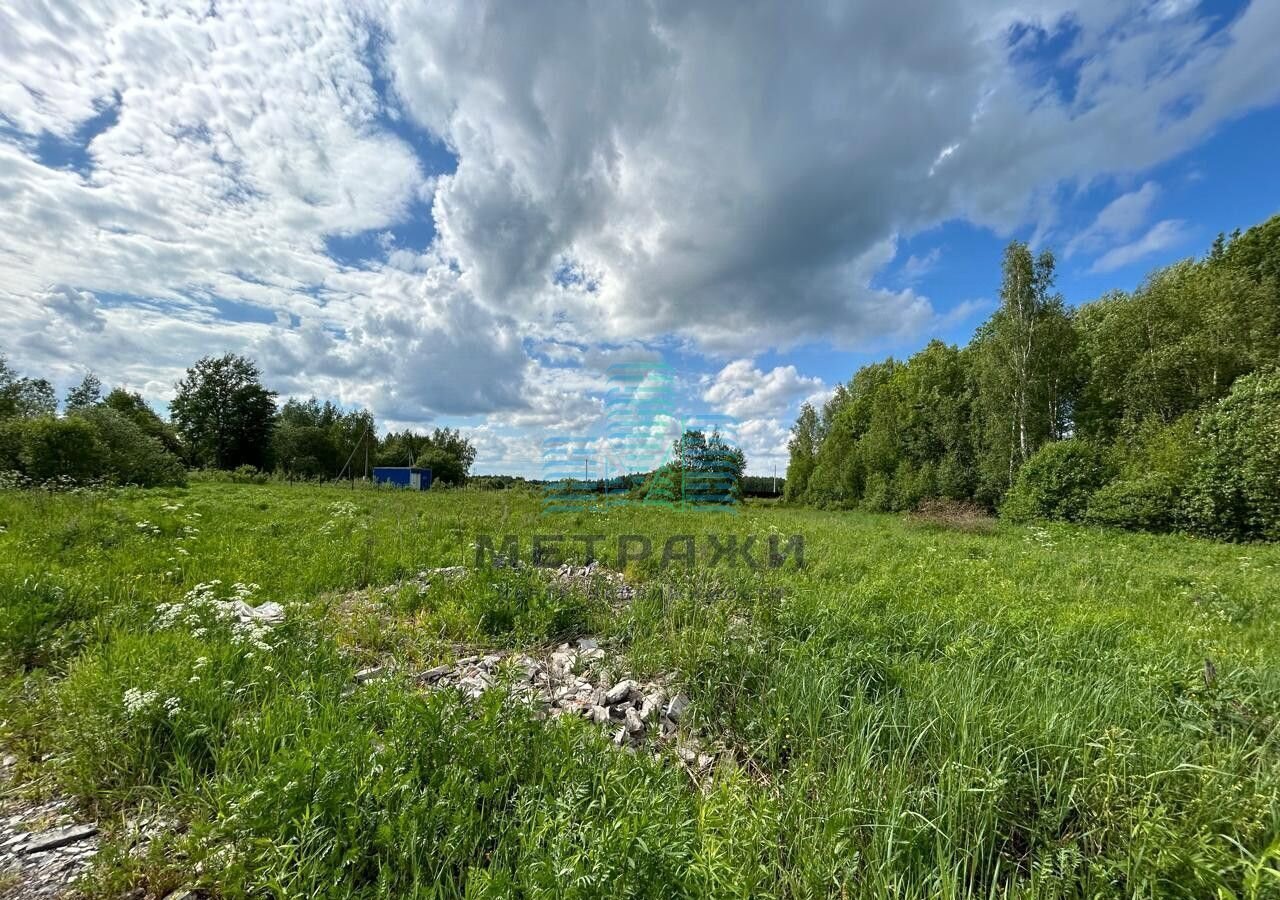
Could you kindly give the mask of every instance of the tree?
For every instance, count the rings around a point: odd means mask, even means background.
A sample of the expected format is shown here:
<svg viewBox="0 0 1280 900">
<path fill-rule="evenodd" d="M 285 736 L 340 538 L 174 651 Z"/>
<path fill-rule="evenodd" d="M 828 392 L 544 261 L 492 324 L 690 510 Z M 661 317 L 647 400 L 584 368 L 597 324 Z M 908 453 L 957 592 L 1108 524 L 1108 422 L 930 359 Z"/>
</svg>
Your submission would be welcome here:
<svg viewBox="0 0 1280 900">
<path fill-rule="evenodd" d="M 1000 307 L 962 351 L 935 341 L 903 364 L 891 359 L 863 367 L 815 414 L 804 409 L 793 431 L 787 495 L 824 505 L 901 509 L 926 496 L 972 499 L 994 506 L 1007 498 L 1006 513 L 1065 517 L 1153 530 L 1190 526 L 1203 533 L 1243 538 L 1270 535 L 1280 492 L 1275 392 L 1257 380 L 1280 362 L 1280 215 L 1245 232 L 1217 238 L 1204 259 L 1183 261 L 1156 271 L 1133 293 L 1113 292 L 1071 311 L 1053 291 L 1054 259 L 1014 241 L 1004 253 Z"/>
<path fill-rule="evenodd" d="M 0 356 L 0 421 L 17 416 L 17 406 L 14 386 L 18 377 L 4 356 Z"/>
<path fill-rule="evenodd" d="M 430 436 L 430 447 L 435 456 L 435 465 L 445 464 L 440 470 L 433 468 L 433 477 L 441 477 L 450 484 L 461 484 L 465 482 L 476 457 L 476 448 L 457 429 L 435 428 Z M 437 471 L 444 474 L 437 476 Z"/>
<path fill-rule="evenodd" d="M 799 416 L 791 431 L 791 437 L 788 442 L 789 461 L 785 475 L 784 498 L 789 501 L 796 501 L 805 497 L 821 443 L 820 424 L 817 412 L 811 404 L 807 402 L 802 404 Z"/>
<path fill-rule="evenodd" d="M 79 385 L 69 390 L 64 401 L 64 406 L 67 413 L 92 407 L 102 403 L 101 382 L 96 375 L 88 371 L 84 376 Z"/>
<path fill-rule="evenodd" d="M 56 409 L 56 398 L 51 384 L 46 379 L 34 379 L 18 376 L 4 357 L 0 355 L 0 419 L 16 417 L 33 418 L 55 415 Z"/>
<path fill-rule="evenodd" d="M 669 503 L 678 502 L 702 505 L 719 505 L 737 502 L 742 496 L 741 484 L 746 462 L 744 451 L 725 440 L 716 430 L 709 436 L 700 430 L 688 429 L 672 442 L 672 459 L 653 473 L 643 490 L 646 501 Z"/>
<path fill-rule="evenodd" d="M 59 479 L 81 484 L 106 475 L 106 451 L 95 429 L 89 423 L 77 418 L 38 417 L 17 423 L 20 430 L 19 459 L 23 473 L 34 480 L 42 482 Z"/>
<path fill-rule="evenodd" d="M 1049 250 L 1034 257 L 1026 244 L 1014 240 L 1005 250 L 1000 307 L 980 330 L 975 340 L 978 352 L 977 383 L 981 428 L 980 492 L 989 503 L 997 500 L 1011 485 L 1018 469 L 1045 442 L 1063 437 L 1068 427 L 1078 380 L 1075 332 L 1060 296 L 1049 294 L 1054 282 L 1055 259 Z"/>
<path fill-rule="evenodd" d="M 149 437 L 159 442 L 167 452 L 182 458 L 184 454 L 184 448 L 173 426 L 162 419 L 146 402 L 139 393 L 133 392 L 117 387 L 107 394 L 103 401 L 103 406 L 113 410 L 133 422 Z"/>
<path fill-rule="evenodd" d="M 247 464 L 265 469 L 269 461 L 270 441 L 275 415 L 275 392 L 267 390 L 261 383 L 258 366 L 246 357 L 228 354 L 221 357 L 205 357 L 187 370 L 187 375 L 176 384 L 176 395 L 170 406 L 173 419 L 193 461 L 197 464 L 222 469 L 233 469 Z"/>
</svg>

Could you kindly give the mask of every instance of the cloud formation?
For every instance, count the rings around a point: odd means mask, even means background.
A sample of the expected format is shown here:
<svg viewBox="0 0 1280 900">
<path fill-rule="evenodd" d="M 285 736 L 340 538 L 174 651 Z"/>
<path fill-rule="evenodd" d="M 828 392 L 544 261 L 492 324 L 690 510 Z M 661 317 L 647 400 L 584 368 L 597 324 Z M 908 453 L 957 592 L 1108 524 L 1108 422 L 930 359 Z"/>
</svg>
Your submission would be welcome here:
<svg viewBox="0 0 1280 900">
<path fill-rule="evenodd" d="M 487 417 L 496 444 L 514 453 L 515 428 L 580 427 L 597 413 L 601 380 L 588 371 L 609 353 L 679 351 L 719 370 L 714 399 L 753 421 L 777 423 L 805 380 L 793 366 L 760 373 L 749 360 L 761 351 L 817 341 L 858 349 L 921 336 L 956 319 L 919 288 L 935 257 L 924 251 L 900 267 L 897 289 L 883 285 L 901 238 L 956 218 L 1007 233 L 1023 226 L 1053 232 L 1065 190 L 1141 172 L 1186 150 L 1220 123 L 1280 98 L 1270 65 L 1280 6 L 1255 0 L 1229 22 L 1184 0 L 1151 4 L 1080 0 L 853 3 L 791 8 L 749 3 L 518 4 L 368 0 L 349 5 L 176 2 L 155 7 L 108 0 L 14 0 L 0 8 L 0 199 L 9 221 L 0 233 L 0 322 L 17 362 L 69 379 L 85 364 L 164 400 L 181 368 L 203 353 L 252 352 L 284 391 L 321 392 L 406 424 L 443 416 Z M 1113 202 L 1069 246 L 1106 272 L 1173 245 L 1183 228 L 1172 218 L 1143 231 L 1159 191 L 1149 182 Z M 334 240 L 364 241 L 370 249 L 357 265 L 330 252 Z M 779 434 L 757 425 L 762 447 Z M 408 224 L 419 239 L 389 237 Z"/>
<path fill-rule="evenodd" d="M 1110 272 L 1132 264 L 1161 251 L 1172 248 L 1184 243 L 1189 238 L 1189 229 L 1185 221 L 1173 219 L 1159 221 L 1136 240 L 1113 248 L 1099 257 L 1089 271 L 1096 273 Z"/>
</svg>

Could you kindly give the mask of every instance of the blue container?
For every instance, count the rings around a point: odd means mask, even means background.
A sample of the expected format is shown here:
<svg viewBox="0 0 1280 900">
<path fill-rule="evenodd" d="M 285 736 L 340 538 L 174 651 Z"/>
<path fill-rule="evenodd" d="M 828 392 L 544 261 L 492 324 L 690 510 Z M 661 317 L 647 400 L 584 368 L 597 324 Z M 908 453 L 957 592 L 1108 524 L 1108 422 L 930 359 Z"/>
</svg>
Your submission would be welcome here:
<svg viewBox="0 0 1280 900">
<path fill-rule="evenodd" d="M 374 467 L 373 472 L 373 479 L 375 483 L 392 485 L 417 490 L 426 490 L 430 488 L 432 481 L 432 474 L 431 469 L 418 467 Z"/>
</svg>

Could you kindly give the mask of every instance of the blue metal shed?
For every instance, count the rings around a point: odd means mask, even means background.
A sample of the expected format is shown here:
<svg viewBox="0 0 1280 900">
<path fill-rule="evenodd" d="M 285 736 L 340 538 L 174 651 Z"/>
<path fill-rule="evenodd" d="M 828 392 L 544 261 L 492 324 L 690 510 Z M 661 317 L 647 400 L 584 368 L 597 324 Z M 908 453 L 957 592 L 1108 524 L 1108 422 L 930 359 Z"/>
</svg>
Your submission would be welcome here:
<svg viewBox="0 0 1280 900">
<path fill-rule="evenodd" d="M 388 484 L 418 490 L 427 490 L 432 484 L 432 473 L 430 468 L 414 467 L 373 467 L 373 479 L 376 484 Z"/>
</svg>

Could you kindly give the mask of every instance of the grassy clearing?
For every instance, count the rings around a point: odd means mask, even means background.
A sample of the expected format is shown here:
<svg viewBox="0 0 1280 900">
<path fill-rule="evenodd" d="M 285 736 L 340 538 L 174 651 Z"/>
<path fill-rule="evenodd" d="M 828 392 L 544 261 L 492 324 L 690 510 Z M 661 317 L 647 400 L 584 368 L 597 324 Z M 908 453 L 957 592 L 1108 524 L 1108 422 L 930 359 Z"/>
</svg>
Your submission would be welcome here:
<svg viewBox="0 0 1280 900">
<path fill-rule="evenodd" d="M 225 896 L 1068 896 L 1095 895 L 1274 896 L 1280 885 L 1280 636 L 1276 622 L 1280 548 L 1055 526 L 952 529 L 946 522 L 750 505 L 733 518 L 654 510 L 599 511 L 541 519 L 536 497 L 512 492 L 397 493 L 313 487 L 196 484 L 186 489 L 56 495 L 0 493 L 0 649 L 6 674 L 4 740 L 28 773 L 50 777 L 110 823 L 159 804 L 184 824 L 140 857 L 127 852 L 121 825 L 87 889 L 108 897 L 138 884 L 154 892 L 197 881 Z M 693 724 L 732 752 L 702 786 L 665 758 L 619 751 L 586 721 L 541 722 L 492 693 L 475 705 L 394 678 L 351 689 L 355 669 L 394 660 L 406 671 L 452 659 L 468 648 L 535 647 L 590 632 L 625 652 L 636 675 L 674 673 L 693 699 Z M 621 609 L 597 596 L 549 593 L 536 573 L 485 571 L 420 592 L 395 586 L 425 567 L 471 564 L 478 534 L 560 532 L 669 537 L 676 534 L 805 535 L 805 569 L 661 568 L 656 558 L 627 566 L 637 597 Z M 158 623 L 156 609 L 213 580 L 217 597 L 248 584 L 253 602 L 280 601 L 289 616 L 257 645 L 216 622 Z"/>
</svg>

